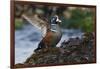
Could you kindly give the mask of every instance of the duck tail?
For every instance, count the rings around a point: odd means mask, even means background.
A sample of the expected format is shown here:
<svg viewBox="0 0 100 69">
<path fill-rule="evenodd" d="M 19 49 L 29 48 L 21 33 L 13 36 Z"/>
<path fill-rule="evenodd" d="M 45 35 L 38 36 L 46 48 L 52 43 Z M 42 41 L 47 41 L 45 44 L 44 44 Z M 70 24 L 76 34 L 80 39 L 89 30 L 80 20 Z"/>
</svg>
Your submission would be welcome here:
<svg viewBox="0 0 100 69">
<path fill-rule="evenodd" d="M 45 48 L 45 45 L 42 39 L 41 41 L 38 45 L 38 47 L 34 50 L 35 52 L 41 49 Z"/>
</svg>

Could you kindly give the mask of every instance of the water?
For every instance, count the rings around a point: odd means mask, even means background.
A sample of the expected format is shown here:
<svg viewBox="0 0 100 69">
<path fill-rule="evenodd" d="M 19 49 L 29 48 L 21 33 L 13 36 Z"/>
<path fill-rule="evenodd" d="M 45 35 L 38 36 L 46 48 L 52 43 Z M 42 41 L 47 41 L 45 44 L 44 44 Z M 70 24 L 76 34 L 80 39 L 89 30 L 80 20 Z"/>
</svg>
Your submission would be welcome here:
<svg viewBox="0 0 100 69">
<path fill-rule="evenodd" d="M 34 49 L 36 49 L 38 45 L 38 44 L 41 40 L 42 38 L 41 33 L 42 32 L 31 25 L 28 25 L 28 24 L 24 26 L 23 29 L 19 30 L 16 30 L 15 33 L 15 64 L 20 63 L 26 62 L 24 61 L 33 53 Z M 63 36 L 62 36 L 61 40 L 57 45 L 57 47 L 59 47 L 61 43 L 65 40 L 69 40 L 67 39 L 72 38 L 78 37 L 81 38 L 82 32 L 80 30 L 66 29 L 62 29 Z"/>
</svg>

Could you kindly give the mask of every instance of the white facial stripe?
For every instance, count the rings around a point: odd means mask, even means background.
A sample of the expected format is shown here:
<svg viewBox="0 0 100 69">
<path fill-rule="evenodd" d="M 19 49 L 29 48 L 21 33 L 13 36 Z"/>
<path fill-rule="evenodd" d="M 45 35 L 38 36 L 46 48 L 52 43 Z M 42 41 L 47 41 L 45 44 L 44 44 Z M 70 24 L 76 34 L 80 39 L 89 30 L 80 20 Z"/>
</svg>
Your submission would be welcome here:
<svg viewBox="0 0 100 69">
<path fill-rule="evenodd" d="M 61 22 L 61 21 L 57 16 L 57 18 L 56 22 Z"/>
</svg>

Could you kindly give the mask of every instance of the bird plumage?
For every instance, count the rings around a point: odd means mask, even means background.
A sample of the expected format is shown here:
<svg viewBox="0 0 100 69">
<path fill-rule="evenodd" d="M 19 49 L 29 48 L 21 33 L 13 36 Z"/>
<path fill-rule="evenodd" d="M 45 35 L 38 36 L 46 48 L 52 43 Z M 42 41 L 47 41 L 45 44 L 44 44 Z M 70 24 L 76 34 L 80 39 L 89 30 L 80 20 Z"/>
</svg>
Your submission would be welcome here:
<svg viewBox="0 0 100 69">
<path fill-rule="evenodd" d="M 40 30 L 41 30 L 43 38 L 44 37 L 45 37 L 47 31 L 49 27 L 49 23 L 48 25 L 47 21 L 45 21 L 39 18 L 38 15 L 33 15 L 29 16 L 25 14 L 23 14 L 22 17 L 23 18 L 28 21 L 28 23 L 32 24 L 33 26 Z"/>
<path fill-rule="evenodd" d="M 62 35 L 61 32 L 61 30 L 59 24 L 61 21 L 58 17 L 59 16 L 55 15 L 52 17 L 51 16 L 50 22 L 48 22 L 39 18 L 38 15 L 30 16 L 28 16 L 24 14 L 21 16 L 34 26 L 41 30 L 43 38 L 40 42 L 37 49 L 34 50 L 36 51 L 43 48 L 55 47 L 60 40 Z"/>
</svg>

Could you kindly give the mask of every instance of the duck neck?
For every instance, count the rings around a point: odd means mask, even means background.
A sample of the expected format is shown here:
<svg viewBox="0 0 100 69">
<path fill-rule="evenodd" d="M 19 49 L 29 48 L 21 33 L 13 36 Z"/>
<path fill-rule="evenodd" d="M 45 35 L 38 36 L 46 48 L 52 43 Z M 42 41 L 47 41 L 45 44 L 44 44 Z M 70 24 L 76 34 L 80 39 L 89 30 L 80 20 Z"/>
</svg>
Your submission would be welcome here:
<svg viewBox="0 0 100 69">
<path fill-rule="evenodd" d="M 58 24 L 51 24 L 51 26 L 50 30 L 54 32 L 59 32 L 60 30 L 60 28 Z"/>
</svg>

